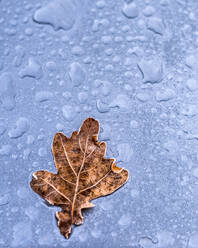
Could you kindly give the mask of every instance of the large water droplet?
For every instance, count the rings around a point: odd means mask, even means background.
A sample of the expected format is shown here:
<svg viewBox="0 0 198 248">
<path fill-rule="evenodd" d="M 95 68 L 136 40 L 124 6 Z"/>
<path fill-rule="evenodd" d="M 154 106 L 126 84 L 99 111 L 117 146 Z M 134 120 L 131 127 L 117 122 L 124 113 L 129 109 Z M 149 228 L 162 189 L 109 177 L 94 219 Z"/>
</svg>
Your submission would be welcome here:
<svg viewBox="0 0 198 248">
<path fill-rule="evenodd" d="M 135 3 L 131 2 L 133 3 L 125 4 L 124 5 L 122 9 L 123 14 L 128 18 L 134 18 L 138 16 L 139 12 L 137 7 Z"/>
<path fill-rule="evenodd" d="M 147 24 L 148 29 L 149 29 L 155 33 L 158 34 L 163 35 L 164 31 L 165 28 L 163 23 L 161 19 L 157 17 L 150 17 Z"/>
<path fill-rule="evenodd" d="M 28 61 L 28 66 L 27 64 L 25 68 L 20 70 L 19 75 L 22 78 L 29 77 L 37 79 L 40 79 L 41 78 L 43 73 L 42 72 L 42 68 L 40 64 L 34 59 L 36 58 L 30 57 Z"/>
<path fill-rule="evenodd" d="M 189 78 L 191 79 L 188 79 L 186 83 L 187 87 L 190 91 L 194 91 L 198 90 L 198 80 L 194 78 Z"/>
<path fill-rule="evenodd" d="M 21 117 L 16 121 L 16 122 L 15 126 L 8 132 L 9 137 L 12 138 L 18 138 L 22 136 L 22 135 L 28 131 L 29 127 L 29 120 L 27 118 Z"/>
<path fill-rule="evenodd" d="M 141 72 L 142 72 L 143 78 L 143 82 L 146 83 L 150 82 L 151 83 L 158 83 L 162 80 L 163 74 L 163 65 L 161 60 L 157 58 L 147 60 L 143 59 L 138 63 L 138 66 Z"/>
<path fill-rule="evenodd" d="M 43 24 L 48 24 L 52 26 L 56 30 L 61 29 L 68 30 L 72 28 L 75 22 L 76 16 L 76 7 L 73 2 L 74 1 L 66 0 L 56 0 L 49 3 L 45 6 L 37 10 L 34 15 L 33 18 L 34 21 Z"/>
</svg>

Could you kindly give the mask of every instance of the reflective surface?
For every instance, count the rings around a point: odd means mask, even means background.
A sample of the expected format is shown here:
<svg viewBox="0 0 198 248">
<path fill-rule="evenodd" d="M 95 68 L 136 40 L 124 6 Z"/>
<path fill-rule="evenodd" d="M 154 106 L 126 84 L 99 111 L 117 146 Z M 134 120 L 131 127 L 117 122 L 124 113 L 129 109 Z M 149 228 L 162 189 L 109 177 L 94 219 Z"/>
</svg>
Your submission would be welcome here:
<svg viewBox="0 0 198 248">
<path fill-rule="evenodd" d="M 29 247 L 33 248 L 44 247 L 87 247 L 176 248 L 198 248 L 198 130 L 198 53 L 197 48 L 198 2 L 194 0 L 187 1 L 183 0 L 105 0 L 63 0 L 43 1 L 0 0 L 0 182 L 0 247 Z M 48 206 L 29 188 L 32 172 L 42 169 L 56 172 L 50 147 L 55 133 L 60 130 L 69 136 L 72 131 L 79 128 L 83 120 L 90 116 L 96 118 L 101 124 L 100 140 L 107 141 L 107 156 L 116 158 L 117 164 L 128 169 L 131 175 L 128 183 L 113 195 L 95 200 L 95 208 L 84 212 L 84 224 L 74 228 L 70 240 L 65 240 L 59 232 L 54 215 L 58 208 Z"/>
</svg>

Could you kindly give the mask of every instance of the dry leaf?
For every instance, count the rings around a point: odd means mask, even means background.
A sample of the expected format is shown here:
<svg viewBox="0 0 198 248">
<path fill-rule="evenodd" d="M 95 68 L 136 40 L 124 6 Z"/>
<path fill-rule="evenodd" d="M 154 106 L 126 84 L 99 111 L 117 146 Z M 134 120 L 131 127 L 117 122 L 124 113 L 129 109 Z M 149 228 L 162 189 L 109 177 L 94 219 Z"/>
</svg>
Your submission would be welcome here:
<svg viewBox="0 0 198 248">
<path fill-rule="evenodd" d="M 48 202 L 53 205 L 61 207 L 61 211 L 56 213 L 56 217 L 58 221 L 58 225 L 61 233 L 67 238 L 71 232 L 71 224 L 79 225 L 83 223 L 83 218 L 81 210 L 85 208 L 90 208 L 94 206 L 90 200 L 110 194 L 122 186 L 128 179 L 128 171 L 124 169 L 117 167 L 113 158 L 104 158 L 106 150 L 106 143 L 98 141 L 99 126 L 99 122 L 92 118 L 87 118 L 84 122 L 79 131 L 80 132 L 74 131 L 69 139 L 62 133 L 56 133 L 52 145 L 52 151 L 57 171 L 57 174 L 46 171 L 38 171 L 34 173 L 30 184 L 32 189 Z"/>
</svg>

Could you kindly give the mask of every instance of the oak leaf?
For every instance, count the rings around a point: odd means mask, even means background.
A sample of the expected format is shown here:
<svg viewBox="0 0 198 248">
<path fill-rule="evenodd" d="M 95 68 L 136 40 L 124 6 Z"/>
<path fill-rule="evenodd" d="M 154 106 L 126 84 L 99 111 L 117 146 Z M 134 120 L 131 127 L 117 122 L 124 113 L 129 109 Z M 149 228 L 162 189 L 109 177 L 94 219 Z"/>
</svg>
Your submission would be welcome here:
<svg viewBox="0 0 198 248">
<path fill-rule="evenodd" d="M 124 169 L 117 167 L 115 163 L 115 159 L 109 158 L 104 158 L 106 151 L 106 143 L 98 141 L 99 126 L 99 122 L 92 118 L 88 118 L 84 122 L 79 131 L 74 131 L 69 139 L 62 133 L 57 133 L 55 134 L 52 146 L 52 151 L 57 171 L 57 174 L 42 170 L 33 173 L 32 180 L 30 183 L 32 189 L 50 204 L 61 207 L 61 211 L 56 213 L 56 217 L 58 221 L 58 226 L 62 234 L 67 238 L 71 232 L 71 228 L 72 224 L 79 225 L 83 223 L 82 209 L 94 207 L 94 204 L 90 201 L 93 199 L 110 194 L 122 186 L 128 179 L 128 171 Z"/>
</svg>

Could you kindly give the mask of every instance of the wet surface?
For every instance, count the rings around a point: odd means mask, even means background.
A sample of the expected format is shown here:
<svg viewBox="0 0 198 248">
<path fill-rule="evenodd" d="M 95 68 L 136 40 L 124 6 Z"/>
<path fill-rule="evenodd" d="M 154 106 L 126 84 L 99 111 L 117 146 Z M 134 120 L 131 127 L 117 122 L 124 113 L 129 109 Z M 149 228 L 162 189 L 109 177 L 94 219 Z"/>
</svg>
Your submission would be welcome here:
<svg viewBox="0 0 198 248">
<path fill-rule="evenodd" d="M 194 0 L 189 1 L 181 0 L 97 0 L 61 0 L 43 1 L 0 0 L 0 164 L 0 247 L 50 247 L 88 248 L 93 247 L 170 248 L 198 248 L 198 134 L 197 130 L 198 118 L 198 52 L 197 48 L 198 2 Z M 54 215 L 58 208 L 48 206 L 29 188 L 32 172 L 42 169 L 55 171 L 51 149 L 51 144 L 55 132 L 62 131 L 67 135 L 79 128 L 84 119 L 90 116 L 96 118 L 101 124 L 100 140 L 107 141 L 107 156 L 116 158 L 117 164 L 128 169 L 131 175 L 128 183 L 113 195 L 95 200 L 95 208 L 84 212 L 84 224 L 74 228 L 70 240 L 65 240 L 59 232 Z"/>
</svg>

